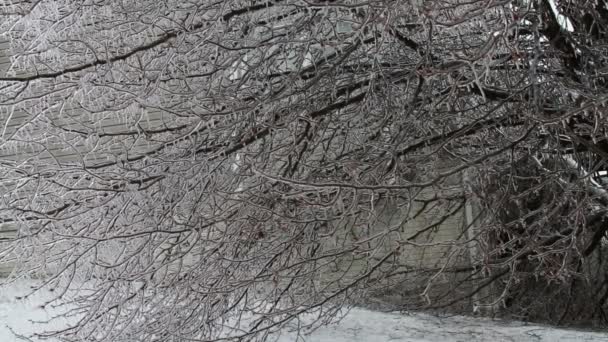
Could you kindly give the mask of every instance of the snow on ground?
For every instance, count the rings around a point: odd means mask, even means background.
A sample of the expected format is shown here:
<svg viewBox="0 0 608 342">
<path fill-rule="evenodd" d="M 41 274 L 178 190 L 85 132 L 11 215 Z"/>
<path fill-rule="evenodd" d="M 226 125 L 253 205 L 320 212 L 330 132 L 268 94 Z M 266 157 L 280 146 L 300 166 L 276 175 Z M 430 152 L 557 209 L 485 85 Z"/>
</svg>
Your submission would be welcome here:
<svg viewBox="0 0 608 342">
<path fill-rule="evenodd" d="M 521 323 L 459 316 L 449 317 L 439 317 L 419 313 L 411 314 L 381 313 L 360 309 L 352 309 L 348 316 L 337 324 L 321 328 L 311 334 L 298 337 L 295 333 L 286 332 L 276 337 L 275 342 L 438 342 L 475 342 L 479 341 L 504 342 L 543 342 L 556 341 L 581 342 L 586 341 L 593 342 L 608 341 L 608 333 L 588 332 L 550 328 L 543 326 Z M 41 308 L 41 304 L 53 294 L 49 292 L 43 292 L 27 299 L 15 299 L 29 291 L 33 281 L 21 281 L 14 284 L 0 287 L 0 342 L 13 342 L 28 341 L 14 335 L 12 331 L 27 336 L 46 327 L 55 328 L 65 327 L 68 322 L 61 320 L 50 325 L 34 325 L 31 321 L 47 320 L 52 317 L 54 308 Z"/>
<path fill-rule="evenodd" d="M 55 308 L 50 305 L 46 308 L 42 308 L 42 304 L 47 300 L 52 298 L 53 293 L 46 291 L 39 293 L 27 298 L 20 298 L 31 291 L 33 286 L 37 282 L 31 281 L 20 281 L 8 285 L 0 286 L 0 342 L 8 342 L 29 341 L 25 337 L 29 336 L 33 333 L 42 331 L 45 327 L 55 329 L 60 329 L 68 326 L 68 322 L 64 319 L 59 319 L 49 324 L 40 324 L 34 323 L 47 321 L 61 311 Z M 14 333 L 24 337 L 19 339 Z"/>
</svg>

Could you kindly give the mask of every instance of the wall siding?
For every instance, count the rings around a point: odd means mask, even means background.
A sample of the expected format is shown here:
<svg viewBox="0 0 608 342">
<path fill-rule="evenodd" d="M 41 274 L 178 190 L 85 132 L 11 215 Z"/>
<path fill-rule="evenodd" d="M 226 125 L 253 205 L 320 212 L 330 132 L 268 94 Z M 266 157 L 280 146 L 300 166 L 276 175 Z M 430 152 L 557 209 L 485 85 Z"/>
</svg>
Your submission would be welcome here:
<svg viewBox="0 0 608 342">
<path fill-rule="evenodd" d="M 90 165 L 139 155 L 159 147 L 163 141 L 152 142 L 148 139 L 140 139 L 139 135 L 134 135 L 125 143 L 125 139 L 97 138 L 98 134 L 133 132 L 144 130 L 155 130 L 176 126 L 175 117 L 158 110 L 147 110 L 139 109 L 126 115 L 107 113 L 92 115 L 86 113 L 75 104 L 45 114 L 44 121 L 40 121 L 36 114 L 19 108 L 9 110 L 5 108 L 0 109 L 0 161 L 17 166 L 34 159 L 39 166 L 47 163 L 52 166 L 81 164 L 85 163 Z M 10 43 L 0 37 L 0 76 L 5 76 L 11 67 Z M 16 224 L 8 223 L 0 224 L 0 245 L 17 236 Z M 49 120 L 57 127 L 61 127 L 65 134 L 46 135 L 42 141 L 38 139 L 48 126 Z M 0 173 L 0 191 L 14 191 L 14 183 Z M 13 267 L 10 263 L 0 263 L 0 276 L 9 274 Z M 93 143 L 85 143 L 90 138 L 82 139 L 83 134 L 68 132 L 74 130 L 93 133 L 97 136 L 91 136 Z M 101 151 L 96 148 L 94 142 L 98 139 L 108 142 Z M 80 135 L 78 139 L 74 139 L 76 135 Z"/>
<path fill-rule="evenodd" d="M 382 236 L 368 243 L 367 248 L 374 251 L 379 257 L 394 250 L 400 244 L 399 255 L 396 262 L 403 269 L 435 269 L 440 268 L 447 263 L 451 265 L 462 265 L 468 262 L 468 255 L 463 255 L 462 250 L 454 247 L 455 243 L 463 239 L 464 210 L 441 206 L 431 206 L 422 211 L 422 203 L 412 201 L 407 207 L 391 200 L 383 200 L 376 205 L 374 217 L 370 217 L 369 223 L 351 222 L 347 219 L 336 224 L 343 226 L 337 234 L 324 240 L 325 248 L 329 250 L 354 243 L 358 236 L 366 236 L 377 235 Z M 67 147 L 65 139 L 69 139 L 69 133 L 64 137 L 57 136 L 45 142 L 45 147 L 33 140 L 19 143 L 10 143 L 11 139 L 21 134 L 26 124 L 29 129 L 44 129 L 44 122 L 37 126 L 35 113 L 28 113 L 22 110 L 17 110 L 10 112 L 0 112 L 0 137 L 9 143 L 0 144 L 0 160 L 18 163 L 33 157 L 42 162 L 47 161 L 51 163 L 70 163 L 112 160 L 122 155 L 143 153 L 160 146 L 135 137 L 131 146 L 119 144 L 102 152 L 98 152 L 81 143 L 73 144 Z M 74 107 L 44 116 L 58 126 L 84 132 L 111 133 L 131 131 L 135 128 L 154 129 L 175 125 L 173 116 L 169 116 L 158 110 L 142 111 L 136 122 L 122 118 L 118 115 L 100 115 L 94 119 L 89 115 L 84 115 L 81 109 Z M 352 255 L 346 257 L 335 266 L 335 273 L 324 275 L 326 282 L 342 281 L 354 278 L 366 272 L 373 266 L 373 258 Z M 0 74 L 5 74 L 11 65 L 8 42 L 0 40 Z M 428 199 L 440 193 L 458 192 L 461 188 L 458 178 L 452 190 L 434 190 L 428 189 L 415 196 L 412 200 Z M 0 241 L 17 235 L 13 225 L 5 224 L 0 227 Z M 11 265 L 0 265 L 0 274 L 5 274 L 11 269 Z M 456 210 L 451 216 L 438 223 L 447 211 Z"/>
<path fill-rule="evenodd" d="M 0 76 L 5 75 L 10 66 L 10 49 L 9 42 L 1 37 L 0 38 Z M 12 238 L 16 233 L 13 226 L 9 224 L 0 224 L 0 247 L 8 239 Z M 0 263 L 0 276 L 9 274 L 12 268 L 12 265 L 4 263 Z M 5 120 L 1 119 L 0 122 L 3 126 L 5 124 Z M 4 160 L 4 158 L 0 157 L 0 160 Z"/>
</svg>

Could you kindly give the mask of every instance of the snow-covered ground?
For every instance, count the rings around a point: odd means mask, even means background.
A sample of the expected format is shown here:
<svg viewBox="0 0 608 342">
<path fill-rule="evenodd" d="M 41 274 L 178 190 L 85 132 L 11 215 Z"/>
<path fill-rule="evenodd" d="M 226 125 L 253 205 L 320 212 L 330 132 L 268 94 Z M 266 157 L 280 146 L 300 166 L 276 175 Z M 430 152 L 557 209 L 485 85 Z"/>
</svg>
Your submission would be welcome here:
<svg viewBox="0 0 608 342">
<path fill-rule="evenodd" d="M 501 342 L 510 342 L 565 341 L 576 342 L 589 341 L 593 342 L 608 341 L 608 333 L 574 331 L 520 323 L 458 316 L 441 318 L 425 314 L 403 314 L 381 313 L 360 309 L 353 309 L 348 316 L 337 324 L 319 329 L 311 334 L 300 337 L 293 333 L 287 332 L 275 337 L 277 342 L 352 342 L 455 342 L 459 341 L 468 342 L 482 341 Z M 13 332 L 23 336 L 28 336 L 36 330 L 40 331 L 50 325 L 34 325 L 32 321 L 48 320 L 53 314 L 53 307 L 40 308 L 45 299 L 50 297 L 51 293 L 41 293 L 27 299 L 15 299 L 26 293 L 32 285 L 32 281 L 22 281 L 8 286 L 0 287 L 0 342 L 11 342 L 28 341 L 28 339 L 18 337 Z M 67 321 L 58 321 L 49 327 L 59 328 L 66 325 Z"/>
</svg>

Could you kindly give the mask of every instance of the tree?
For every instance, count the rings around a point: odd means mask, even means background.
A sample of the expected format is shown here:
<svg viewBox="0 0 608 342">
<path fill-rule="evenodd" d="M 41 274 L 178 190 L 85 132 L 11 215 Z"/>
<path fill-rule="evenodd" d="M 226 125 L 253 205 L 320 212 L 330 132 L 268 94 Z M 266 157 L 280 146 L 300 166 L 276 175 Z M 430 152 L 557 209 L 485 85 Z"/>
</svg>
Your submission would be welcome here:
<svg viewBox="0 0 608 342">
<path fill-rule="evenodd" d="M 45 274 L 48 284 L 60 284 L 59 300 L 69 289 L 92 285 L 74 298 L 76 325 L 56 334 L 66 340 L 157 341 L 256 339 L 297 321 L 300 328 L 322 325 L 347 305 L 359 304 L 380 293 L 395 291 L 413 293 L 404 306 L 436 308 L 465 303 L 492 287 L 490 298 L 477 298 L 480 305 L 506 304 L 516 314 L 534 315 L 557 294 L 568 299 L 583 293 L 594 301 L 592 309 L 571 301 L 560 302 L 555 320 L 606 323 L 608 288 L 604 258 L 608 196 L 600 177 L 607 159 L 606 125 L 606 4 L 601 1 L 387 1 L 328 0 L 220 1 L 2 1 L 0 30 L 10 41 L 13 59 L 7 74 L 0 78 L 0 105 L 2 116 L 2 202 L 0 213 L 4 223 L 17 227 L 18 234 L 5 249 L 6 258 L 18 257 L 20 270 Z M 450 256 L 439 268 L 404 269 L 401 254 L 462 209 L 473 197 L 476 209 L 462 237 L 450 242 Z M 410 237 L 399 232 L 407 214 L 380 229 L 383 210 L 411 211 L 415 202 L 443 213 Z M 528 308 L 513 294 L 544 299 Z M 475 247 L 468 267 L 453 262 Z M 447 289 L 433 286 L 442 276 L 454 280 Z M 453 186 L 464 177 L 466 187 Z M 300 322 L 308 313 L 316 318 Z"/>
</svg>

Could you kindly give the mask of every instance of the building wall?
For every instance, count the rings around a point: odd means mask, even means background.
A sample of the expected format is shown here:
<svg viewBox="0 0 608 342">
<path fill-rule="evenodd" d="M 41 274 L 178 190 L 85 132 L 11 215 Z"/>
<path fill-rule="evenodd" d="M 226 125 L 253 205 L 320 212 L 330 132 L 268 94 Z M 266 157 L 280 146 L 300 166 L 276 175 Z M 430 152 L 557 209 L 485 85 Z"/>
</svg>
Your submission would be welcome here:
<svg viewBox="0 0 608 342">
<path fill-rule="evenodd" d="M 7 40 L 0 38 L 0 76 L 5 75 L 10 66 L 10 54 L 9 43 Z M 14 227 L 8 224 L 0 224 L 0 244 L 7 239 L 13 237 L 15 233 Z M 8 265 L 0 263 L 0 276 L 10 273 L 11 265 Z M 4 115 L 0 119 L 0 124 L 4 124 L 6 119 Z M 0 157 L 1 162 L 3 158 Z"/>
<path fill-rule="evenodd" d="M 26 164 L 28 169 L 43 172 L 44 167 L 59 168 L 65 166 L 79 167 L 85 164 L 91 165 L 96 163 L 120 160 L 127 156 L 134 157 L 152 150 L 165 143 L 162 136 L 152 142 L 151 139 L 143 139 L 137 135 L 126 139 L 122 137 L 118 139 L 111 137 L 104 138 L 75 136 L 69 130 L 77 130 L 81 132 L 108 133 L 128 132 L 159 129 L 176 126 L 176 117 L 157 110 L 146 110 L 142 108 L 135 108 L 131 110 L 123 110 L 117 113 L 86 113 L 75 103 L 67 103 L 61 108 L 46 109 L 44 118 L 38 117 L 36 112 L 16 108 L 0 107 L 0 163 L 17 168 Z M 6 76 L 12 68 L 10 45 L 6 39 L 0 38 L 0 76 Z M 16 183 L 3 169 L 0 173 L 0 191 L 14 199 L 19 197 L 19 190 L 15 189 Z M 15 224 L 0 223 L 0 245 L 17 234 Z M 0 266 L 0 275 L 8 273 L 12 266 L 4 264 Z M 37 99 L 33 100 L 23 107 L 35 108 Z M 52 134 L 44 134 L 51 123 L 54 129 Z M 102 143 L 89 143 L 97 139 Z M 103 150 L 99 150 L 99 146 L 104 146 Z"/>
<path fill-rule="evenodd" d="M 379 286 L 389 292 L 397 292 L 401 303 L 421 300 L 420 294 L 428 287 L 429 292 L 445 290 L 458 276 L 460 280 L 471 272 L 467 271 L 456 273 L 452 270 L 467 268 L 471 263 L 470 246 L 467 242 L 467 231 L 469 227 L 465 213 L 462 183 L 459 177 L 455 177 L 441 188 L 427 188 L 415 193 L 410 193 L 404 198 L 382 200 L 376 203 L 373 213 L 359 222 L 347 221 L 341 222 L 336 234 L 325 241 L 325 246 L 329 251 L 333 247 L 338 248 L 360 243 L 360 248 L 352 255 L 344 255 L 329 272 L 324 272 L 321 282 L 341 286 L 371 271 L 378 261 L 388 254 L 393 253 L 391 257 L 372 274 L 372 278 L 391 275 Z M 404 299 L 406 292 L 410 292 L 413 298 Z"/>
<path fill-rule="evenodd" d="M 398 256 L 392 264 L 401 269 L 435 269 L 443 267 L 446 263 L 453 265 L 466 264 L 467 257 L 463 254 L 460 242 L 463 238 L 464 213 L 462 208 L 458 208 L 458 201 L 430 201 L 422 211 L 425 202 L 437 196 L 447 196 L 461 192 L 462 187 L 459 179 L 453 179 L 448 188 L 438 189 L 426 189 L 410 197 L 408 201 L 392 199 L 379 201 L 366 222 L 351 222 L 347 217 L 344 221 L 335 223 L 344 226 L 341 232 L 323 241 L 328 249 L 346 244 L 354 244 L 359 236 L 377 236 L 367 243 L 361 245 L 366 257 L 353 256 L 336 265 L 336 274 L 341 274 L 339 270 L 348 268 L 351 275 L 355 276 L 367 270 L 372 266 L 374 257 L 368 258 L 370 252 L 379 257 L 394 250 L 399 246 Z M 128 154 L 132 156 L 145 152 L 157 147 L 160 143 L 151 144 L 148 139 L 141 139 L 126 148 L 124 144 L 117 144 L 113 150 L 99 152 L 92 147 L 81 144 L 67 145 L 60 137 L 48 139 L 43 146 L 15 141 L 14 137 L 26 127 L 31 130 L 44 129 L 44 125 L 35 123 L 35 114 L 17 110 L 13 112 L 0 110 L 0 122 L 3 128 L 0 132 L 0 161 L 18 163 L 34 157 L 41 162 L 76 164 L 84 162 L 91 163 L 98 161 L 114 160 Z M 152 129 L 164 127 L 173 123 L 175 117 L 159 111 L 142 110 L 138 113 L 121 113 L 122 117 L 114 115 L 85 115 L 77 108 L 68 107 L 59 111 L 44 116 L 51 119 L 55 125 L 70 129 L 111 133 L 121 132 L 136 129 Z M 5 74 L 11 65 L 8 41 L 0 41 L 0 75 Z M 0 225 L 0 240 L 15 236 L 14 226 L 8 224 Z M 11 186 L 0 180 L 6 191 L 10 191 Z M 448 217 L 444 217 L 446 213 L 453 213 Z M 5 265 L 4 272 L 10 268 Z M 4 271 L 0 265 L 0 274 Z"/>
</svg>

